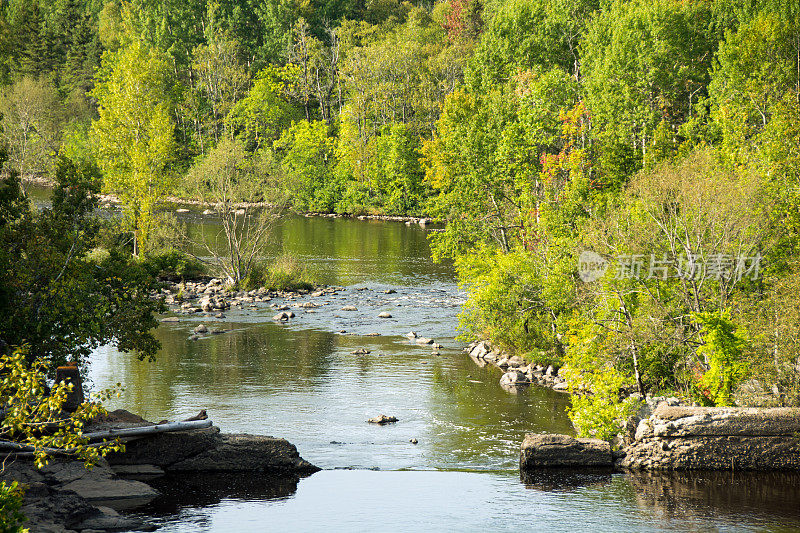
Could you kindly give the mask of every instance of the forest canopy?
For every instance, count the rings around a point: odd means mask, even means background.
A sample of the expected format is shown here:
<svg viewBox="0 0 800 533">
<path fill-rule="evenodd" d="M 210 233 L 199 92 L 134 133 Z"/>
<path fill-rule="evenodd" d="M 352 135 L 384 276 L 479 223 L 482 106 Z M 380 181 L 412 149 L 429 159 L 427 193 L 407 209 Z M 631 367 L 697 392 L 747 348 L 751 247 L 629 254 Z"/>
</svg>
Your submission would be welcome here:
<svg viewBox="0 0 800 533">
<path fill-rule="evenodd" d="M 120 194 L 139 248 L 146 251 L 151 218 L 166 194 L 188 194 L 189 182 L 216 148 L 234 142 L 247 161 L 264 161 L 296 210 L 431 216 L 447 225 L 430 237 L 435 258 L 453 258 L 470 297 L 461 319 L 464 339 L 483 338 L 534 361 L 571 368 L 573 386 L 644 393 L 676 392 L 702 403 L 800 404 L 800 328 L 798 319 L 800 192 L 800 6 L 774 0 L 446 0 L 430 3 L 389 0 L 264 0 L 130 0 L 13 0 L 0 4 L 0 125 L 12 168 L 26 175 L 52 175 L 61 156 L 98 170 L 104 191 Z M 588 283 L 582 276 L 582 253 L 589 251 L 604 271 Z"/>
</svg>

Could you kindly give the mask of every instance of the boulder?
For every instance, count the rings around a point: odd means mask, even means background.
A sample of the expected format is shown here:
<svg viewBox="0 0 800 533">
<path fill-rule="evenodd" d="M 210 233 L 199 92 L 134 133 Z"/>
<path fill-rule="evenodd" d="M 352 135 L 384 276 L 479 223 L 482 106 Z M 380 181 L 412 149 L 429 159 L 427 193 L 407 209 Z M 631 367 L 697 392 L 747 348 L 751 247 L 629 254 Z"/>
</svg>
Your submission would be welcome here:
<svg viewBox="0 0 800 533">
<path fill-rule="evenodd" d="M 526 434 L 521 446 L 520 469 L 524 470 L 553 467 L 575 467 L 580 466 L 603 467 L 611 467 L 613 463 L 610 443 L 598 439 L 574 438 L 566 435 L 544 434 Z"/>
<path fill-rule="evenodd" d="M 375 424 L 384 425 L 390 423 L 394 423 L 398 421 L 397 417 L 380 414 L 382 415 L 368 419 L 367 422 Z"/>
<path fill-rule="evenodd" d="M 388 312 L 381 312 L 378 316 L 378 318 L 392 318 L 392 315 Z"/>
<path fill-rule="evenodd" d="M 341 308 L 342 311 L 357 311 L 358 309 L 354 306 L 350 305 L 346 305 Z"/>
<path fill-rule="evenodd" d="M 247 472 L 291 474 L 316 472 L 320 469 L 301 458 L 295 446 L 283 439 L 266 436 L 239 434 L 217 435 L 215 446 L 209 448 L 169 466 L 167 471 L 218 472 Z"/>
<path fill-rule="evenodd" d="M 629 445 L 625 449 L 625 456 L 619 463 L 620 467 L 628 469 L 680 470 L 700 469 L 715 470 L 800 470 L 800 408 L 709 408 L 672 405 L 663 400 L 649 417 L 638 422 L 633 439 L 628 436 Z M 628 428 L 629 435 L 633 428 Z"/>
<path fill-rule="evenodd" d="M 194 331 L 195 334 L 201 334 L 206 333 L 208 332 L 208 328 L 203 324 L 199 324 L 199 325 L 195 327 L 193 331 Z"/>
<path fill-rule="evenodd" d="M 503 374 L 500 381 L 500 385 L 517 385 L 528 384 L 529 382 L 527 375 L 523 373 L 516 370 L 511 370 Z"/>
<path fill-rule="evenodd" d="M 224 472 L 312 473 L 319 469 L 300 457 L 295 446 L 283 439 L 265 436 L 238 434 L 222 435 L 215 426 L 206 429 L 181 432 L 161 433 L 127 443 L 126 452 L 111 454 L 108 459 L 115 469 L 118 465 L 136 465 L 149 464 L 160 468 L 167 472 Z"/>
<path fill-rule="evenodd" d="M 788 436 L 800 434 L 800 409 L 792 408 L 710 408 L 679 406 L 671 406 L 663 402 L 653 412 L 652 434 L 657 437 L 696 435 L 695 436 Z"/>
<path fill-rule="evenodd" d="M 471 356 L 478 359 L 482 358 L 490 351 L 487 344 L 484 342 L 479 342 L 470 349 L 469 354 Z"/>
</svg>

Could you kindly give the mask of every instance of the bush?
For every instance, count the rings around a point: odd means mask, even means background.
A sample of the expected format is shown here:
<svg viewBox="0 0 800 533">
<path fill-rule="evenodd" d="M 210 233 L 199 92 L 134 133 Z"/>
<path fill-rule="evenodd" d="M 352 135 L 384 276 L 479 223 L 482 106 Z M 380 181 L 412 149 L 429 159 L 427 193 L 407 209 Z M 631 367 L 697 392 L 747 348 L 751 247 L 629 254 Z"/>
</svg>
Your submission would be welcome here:
<svg viewBox="0 0 800 533">
<path fill-rule="evenodd" d="M 270 264 L 259 262 L 253 267 L 243 282 L 244 288 L 251 289 L 262 287 L 276 291 L 286 291 L 309 290 L 314 289 L 314 283 L 309 280 L 309 273 L 296 257 L 285 254 L 277 258 Z"/>
<path fill-rule="evenodd" d="M 694 320 L 702 326 L 701 334 L 704 344 L 697 349 L 697 353 L 707 361 L 708 369 L 698 380 L 698 388 L 700 392 L 700 400 L 713 405 L 723 406 L 732 404 L 732 391 L 747 373 L 748 365 L 742 359 L 743 352 L 749 341 L 746 332 L 736 326 L 731 320 L 728 312 L 716 313 L 693 313 Z"/>
<path fill-rule="evenodd" d="M 142 262 L 143 267 L 153 276 L 158 278 L 175 280 L 194 279 L 207 275 L 208 272 L 206 266 L 197 259 L 179 250 L 172 249 L 151 253 L 145 256 Z"/>
<path fill-rule="evenodd" d="M 17 482 L 13 481 L 9 484 L 4 481 L 0 482 L 0 533 L 20 533 L 28 530 L 23 528 L 21 523 L 25 521 L 25 517 L 20 510 L 22 507 L 22 499 L 24 492 Z"/>
<path fill-rule="evenodd" d="M 638 410 L 641 402 L 628 398 L 620 400 L 620 393 L 627 381 L 624 375 L 612 368 L 607 368 L 591 374 L 590 378 L 582 383 L 592 393 L 572 395 L 572 406 L 569 410 L 568 414 L 580 437 L 588 437 L 601 439 L 610 442 L 621 434 L 625 421 Z M 575 381 L 570 379 L 570 385 L 574 385 Z"/>
</svg>

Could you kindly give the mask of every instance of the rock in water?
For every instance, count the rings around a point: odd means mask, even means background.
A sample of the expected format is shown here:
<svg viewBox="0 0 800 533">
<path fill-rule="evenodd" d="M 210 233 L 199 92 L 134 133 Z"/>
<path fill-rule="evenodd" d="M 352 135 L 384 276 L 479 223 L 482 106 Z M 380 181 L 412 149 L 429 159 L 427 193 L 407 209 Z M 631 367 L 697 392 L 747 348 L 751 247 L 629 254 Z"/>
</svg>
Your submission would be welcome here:
<svg viewBox="0 0 800 533">
<path fill-rule="evenodd" d="M 416 343 L 424 345 L 434 344 L 434 340 L 430 338 L 421 337 L 417 337 L 416 339 Z"/>
<path fill-rule="evenodd" d="M 359 348 L 359 349 L 352 351 L 351 354 L 362 355 L 370 354 L 371 352 L 372 351 L 363 348 Z"/>
<path fill-rule="evenodd" d="M 417 334 L 416 332 L 412 331 L 411 331 L 405 335 L 407 338 L 412 339 L 416 339 L 418 335 Z"/>
<path fill-rule="evenodd" d="M 390 423 L 394 423 L 398 421 L 397 417 L 392 416 L 388 416 L 382 414 L 376 417 L 368 419 L 367 422 L 375 424 L 384 425 Z"/>
<path fill-rule="evenodd" d="M 382 312 L 377 316 L 380 318 L 392 318 L 392 316 L 390 313 L 386 312 Z"/>
<path fill-rule="evenodd" d="M 520 470 L 526 470 L 551 467 L 575 467 L 580 466 L 603 467 L 612 467 L 613 461 L 610 444 L 599 439 L 574 438 L 566 435 L 536 434 L 527 434 L 521 446 L 520 465 Z"/>
<path fill-rule="evenodd" d="M 208 329 L 204 324 L 200 324 L 194 328 L 194 333 L 197 334 L 207 333 Z"/>
<path fill-rule="evenodd" d="M 358 310 L 355 306 L 349 305 L 347 305 L 343 307 L 340 309 L 343 311 L 356 311 Z"/>
</svg>

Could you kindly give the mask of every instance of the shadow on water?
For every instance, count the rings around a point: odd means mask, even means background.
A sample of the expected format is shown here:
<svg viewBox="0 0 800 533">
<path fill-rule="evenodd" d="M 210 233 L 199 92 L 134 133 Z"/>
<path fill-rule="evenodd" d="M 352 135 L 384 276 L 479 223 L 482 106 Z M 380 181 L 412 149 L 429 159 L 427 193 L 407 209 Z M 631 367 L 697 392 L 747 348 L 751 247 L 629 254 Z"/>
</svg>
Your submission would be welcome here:
<svg viewBox="0 0 800 533">
<path fill-rule="evenodd" d="M 194 473 L 190 474 L 172 474 L 147 482 L 161 493 L 161 496 L 146 506 L 137 509 L 137 514 L 152 517 L 174 516 L 184 508 L 193 507 L 203 507 L 215 505 L 224 500 L 234 499 L 245 501 L 274 501 L 287 498 L 296 493 L 300 477 L 296 476 L 279 476 L 266 474 L 246 475 L 239 473 Z"/>
<path fill-rule="evenodd" d="M 561 468 L 547 468 L 533 471 L 521 472 L 520 479 L 527 489 L 548 492 L 570 492 L 586 487 L 598 488 L 604 486 L 612 481 L 613 470 L 609 468 L 583 468 L 579 469 Z"/>
</svg>

